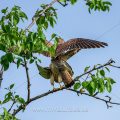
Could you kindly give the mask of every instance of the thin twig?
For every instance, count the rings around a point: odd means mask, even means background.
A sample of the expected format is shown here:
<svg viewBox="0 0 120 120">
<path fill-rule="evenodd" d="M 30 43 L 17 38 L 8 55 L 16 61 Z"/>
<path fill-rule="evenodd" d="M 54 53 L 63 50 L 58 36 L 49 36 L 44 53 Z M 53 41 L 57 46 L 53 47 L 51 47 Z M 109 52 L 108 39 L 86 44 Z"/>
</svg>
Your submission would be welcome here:
<svg viewBox="0 0 120 120">
<path fill-rule="evenodd" d="M 110 65 L 111 67 L 120 68 L 120 66 Z"/>
<path fill-rule="evenodd" d="M 13 107 L 16 102 L 14 100 L 11 106 L 8 111 L 9 113 L 11 111 Z"/>
<path fill-rule="evenodd" d="M 17 64 L 17 62 L 13 60 L 13 63 L 16 64 Z M 22 65 L 24 67 L 26 66 L 22 63 L 19 64 Z"/>
<path fill-rule="evenodd" d="M 90 73 L 96 70 L 100 69 L 104 67 L 112 64 L 113 63 L 115 63 L 115 60 L 114 62 L 111 58 L 108 62 L 100 66 L 96 67 L 95 67 L 92 69 L 84 73 L 79 76 L 78 76 L 73 80 L 78 81 L 78 79 L 85 75 Z"/>
<path fill-rule="evenodd" d="M 44 12 L 48 9 L 56 2 L 58 2 L 58 0 L 54 0 L 49 4 L 47 5 L 45 9 L 44 8 L 42 12 L 39 12 L 41 13 L 37 16 L 39 17 L 33 17 L 32 21 L 25 30 L 26 31 L 28 31 L 35 23 Z"/>
<path fill-rule="evenodd" d="M 30 83 L 30 79 L 28 69 L 27 64 L 25 56 L 24 59 L 25 67 L 27 79 L 27 90 L 28 92 L 27 97 L 27 101 L 31 100 L 30 99 L 30 88 L 31 84 Z"/>
<path fill-rule="evenodd" d="M 65 7 L 69 4 L 66 2 L 64 4 L 59 1 L 57 2 L 64 7 Z"/>
<path fill-rule="evenodd" d="M 80 91 L 77 91 L 73 89 L 65 89 L 71 91 L 72 91 L 76 93 L 77 93 L 77 96 L 79 94 L 89 96 L 96 99 L 100 100 L 106 103 L 107 107 L 108 108 L 113 107 L 108 104 L 111 104 L 120 105 L 120 103 L 112 102 L 111 101 L 111 97 L 107 96 L 104 96 L 110 98 L 108 100 L 98 97 L 95 95 L 93 95 L 93 96 L 87 93 L 83 93 L 85 92 L 81 93 Z M 98 93 L 97 92 L 97 94 L 98 94 Z"/>
<path fill-rule="evenodd" d="M 2 83 L 3 77 L 3 70 L 4 72 L 3 67 L 2 65 L 0 72 L 0 88 Z"/>
</svg>

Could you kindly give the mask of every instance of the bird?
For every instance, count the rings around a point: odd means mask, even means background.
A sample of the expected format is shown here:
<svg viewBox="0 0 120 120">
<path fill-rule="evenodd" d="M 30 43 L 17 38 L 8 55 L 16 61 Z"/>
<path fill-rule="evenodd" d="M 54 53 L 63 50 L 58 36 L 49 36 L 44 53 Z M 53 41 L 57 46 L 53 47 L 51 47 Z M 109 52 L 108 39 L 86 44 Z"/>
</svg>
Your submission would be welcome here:
<svg viewBox="0 0 120 120">
<path fill-rule="evenodd" d="M 54 86 L 54 82 L 59 83 L 61 89 L 62 87 L 60 83 L 63 82 L 64 82 L 64 83 L 67 88 L 73 85 L 74 83 L 73 79 L 72 77 L 74 73 L 71 67 L 66 61 L 60 60 L 51 60 L 51 63 L 49 67 L 43 67 L 39 65 L 36 63 L 37 67 L 39 71 L 39 74 L 46 79 L 50 79 L 50 82 L 53 87 L 53 90 L 55 90 Z"/>
<path fill-rule="evenodd" d="M 51 85 L 55 86 L 54 85 L 54 82 L 58 82 L 59 83 L 63 82 L 67 88 L 72 86 L 74 83 L 74 81 L 72 77 L 74 73 L 71 66 L 67 63 L 67 60 L 83 49 L 98 48 L 105 48 L 103 47 L 108 46 L 108 44 L 104 42 L 94 40 L 83 38 L 74 38 L 69 40 L 65 42 L 61 37 L 58 41 L 58 44 L 55 50 L 55 55 L 53 56 L 49 53 L 51 52 L 42 51 L 44 52 L 40 53 L 47 57 L 49 57 L 51 58 L 51 62 L 49 67 L 43 67 L 37 64 L 37 65 L 39 72 L 40 75 L 47 79 L 50 79 Z M 45 41 L 45 45 L 47 45 L 47 47 L 52 47 L 53 45 L 52 43 L 46 40 Z"/>
</svg>

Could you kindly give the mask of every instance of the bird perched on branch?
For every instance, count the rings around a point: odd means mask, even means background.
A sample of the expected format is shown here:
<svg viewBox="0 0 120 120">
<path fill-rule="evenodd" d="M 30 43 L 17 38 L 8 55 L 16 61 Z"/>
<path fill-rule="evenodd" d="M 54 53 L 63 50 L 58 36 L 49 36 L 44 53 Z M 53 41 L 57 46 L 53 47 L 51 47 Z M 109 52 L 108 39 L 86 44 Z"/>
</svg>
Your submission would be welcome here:
<svg viewBox="0 0 120 120">
<path fill-rule="evenodd" d="M 43 67 L 37 64 L 38 70 L 39 70 L 39 74 L 46 79 L 50 79 L 51 86 L 52 84 L 54 89 L 54 82 L 59 83 L 60 85 L 60 87 L 62 87 L 60 83 L 63 82 L 64 82 L 65 86 L 68 87 L 72 86 L 74 83 L 73 79 L 72 78 L 72 77 L 74 73 L 71 67 L 66 61 L 58 60 L 52 60 L 50 66 L 48 67 Z"/>
<path fill-rule="evenodd" d="M 82 49 L 97 48 L 101 48 L 101 47 L 103 48 L 108 45 L 107 43 L 93 40 L 82 38 L 73 38 L 75 39 L 71 39 L 66 42 L 62 39 L 59 39 L 58 44 L 56 48 L 54 57 L 53 58 L 49 52 L 42 52 L 43 55 L 49 57 L 51 57 L 51 63 L 49 67 L 45 68 L 41 66 L 40 67 L 37 63 L 37 66 L 39 70 L 40 75 L 47 79 L 50 79 L 51 84 L 54 85 L 54 81 L 59 83 L 62 82 L 64 83 L 66 87 L 71 87 L 74 83 L 74 81 L 72 77 L 73 75 L 73 71 L 71 67 L 66 61 Z M 45 42 L 48 47 L 50 47 L 54 45 L 46 40 Z"/>
</svg>

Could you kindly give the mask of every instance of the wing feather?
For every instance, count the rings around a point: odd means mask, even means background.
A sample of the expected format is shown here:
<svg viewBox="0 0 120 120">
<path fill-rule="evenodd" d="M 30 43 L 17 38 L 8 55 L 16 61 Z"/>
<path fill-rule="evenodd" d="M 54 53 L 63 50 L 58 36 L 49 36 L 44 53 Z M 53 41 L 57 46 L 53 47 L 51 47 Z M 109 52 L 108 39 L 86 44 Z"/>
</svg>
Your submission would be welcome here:
<svg viewBox="0 0 120 120">
<path fill-rule="evenodd" d="M 78 50 L 82 49 L 95 48 L 100 48 L 100 47 L 104 48 L 104 47 L 109 45 L 107 43 L 94 40 L 82 38 L 76 38 L 74 39 L 70 39 L 69 41 L 62 43 L 64 44 L 59 44 L 56 50 L 56 56 L 63 55 L 64 54 L 68 54 L 66 53 L 73 50 L 77 50 L 78 48 Z"/>
</svg>

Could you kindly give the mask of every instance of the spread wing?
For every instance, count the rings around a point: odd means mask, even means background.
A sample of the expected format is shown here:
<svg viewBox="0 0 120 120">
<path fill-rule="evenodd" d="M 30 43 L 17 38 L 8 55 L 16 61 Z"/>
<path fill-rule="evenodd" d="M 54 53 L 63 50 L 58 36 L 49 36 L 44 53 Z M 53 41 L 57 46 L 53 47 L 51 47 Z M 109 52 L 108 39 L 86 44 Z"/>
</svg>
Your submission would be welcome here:
<svg viewBox="0 0 120 120">
<path fill-rule="evenodd" d="M 70 39 L 69 41 L 62 43 L 64 44 L 59 44 L 56 50 L 56 57 L 60 56 L 65 60 L 69 59 L 71 57 L 76 54 L 79 50 L 83 49 L 94 48 L 100 48 L 100 47 L 104 48 L 104 47 L 109 45 L 107 43 L 94 40 L 87 39 L 83 38 L 77 38 L 73 39 Z"/>
</svg>

